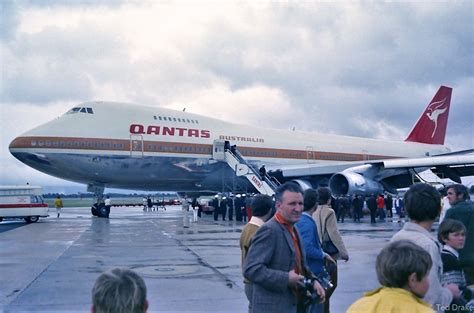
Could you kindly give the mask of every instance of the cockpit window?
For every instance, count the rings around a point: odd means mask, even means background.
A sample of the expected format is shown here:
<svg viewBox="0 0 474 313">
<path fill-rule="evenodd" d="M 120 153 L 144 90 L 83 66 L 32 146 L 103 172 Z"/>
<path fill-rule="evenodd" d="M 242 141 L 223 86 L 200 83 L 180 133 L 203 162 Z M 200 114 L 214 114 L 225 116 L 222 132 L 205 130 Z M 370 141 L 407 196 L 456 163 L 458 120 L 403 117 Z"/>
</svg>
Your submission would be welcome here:
<svg viewBox="0 0 474 313">
<path fill-rule="evenodd" d="M 92 108 L 86 107 L 75 107 L 73 108 L 67 112 L 65 113 L 67 114 L 84 113 L 90 114 L 94 114 Z"/>
<path fill-rule="evenodd" d="M 81 108 L 79 107 L 75 107 L 73 108 L 66 113 L 67 114 L 77 113 Z"/>
</svg>

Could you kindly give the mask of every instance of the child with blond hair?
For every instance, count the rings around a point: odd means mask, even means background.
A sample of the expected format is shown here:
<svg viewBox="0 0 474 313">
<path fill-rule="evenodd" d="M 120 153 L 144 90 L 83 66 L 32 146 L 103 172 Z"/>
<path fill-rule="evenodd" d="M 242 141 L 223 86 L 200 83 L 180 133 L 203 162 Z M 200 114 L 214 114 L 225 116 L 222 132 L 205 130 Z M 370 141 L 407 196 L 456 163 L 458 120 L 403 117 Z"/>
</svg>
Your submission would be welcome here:
<svg viewBox="0 0 474 313">
<path fill-rule="evenodd" d="M 431 257 L 425 250 L 408 240 L 400 240 L 391 243 L 382 249 L 377 257 L 376 264 L 377 277 L 382 287 L 376 289 L 367 293 L 349 307 L 347 313 L 368 313 L 372 312 L 395 313 L 402 313 L 406 312 L 417 313 L 430 313 L 434 312 L 430 305 L 422 300 L 426 293 L 429 287 L 428 273 L 432 265 Z"/>
</svg>

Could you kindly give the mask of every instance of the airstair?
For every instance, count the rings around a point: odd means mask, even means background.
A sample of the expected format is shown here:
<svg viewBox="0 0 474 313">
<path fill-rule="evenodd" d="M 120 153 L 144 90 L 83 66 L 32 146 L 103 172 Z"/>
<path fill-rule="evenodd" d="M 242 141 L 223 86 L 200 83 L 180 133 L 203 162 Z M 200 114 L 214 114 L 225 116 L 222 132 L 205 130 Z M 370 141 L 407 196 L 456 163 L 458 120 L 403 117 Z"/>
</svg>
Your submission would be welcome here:
<svg viewBox="0 0 474 313">
<path fill-rule="evenodd" d="M 272 180 L 270 176 L 266 174 L 262 177 L 259 172 L 259 171 L 249 164 L 235 146 L 231 147 L 229 141 L 219 140 L 215 140 L 213 146 L 213 159 L 217 161 L 222 161 L 227 163 L 234 171 L 237 176 L 243 176 L 256 188 L 259 193 L 271 196 L 273 196 L 279 184 L 277 181 Z"/>
</svg>

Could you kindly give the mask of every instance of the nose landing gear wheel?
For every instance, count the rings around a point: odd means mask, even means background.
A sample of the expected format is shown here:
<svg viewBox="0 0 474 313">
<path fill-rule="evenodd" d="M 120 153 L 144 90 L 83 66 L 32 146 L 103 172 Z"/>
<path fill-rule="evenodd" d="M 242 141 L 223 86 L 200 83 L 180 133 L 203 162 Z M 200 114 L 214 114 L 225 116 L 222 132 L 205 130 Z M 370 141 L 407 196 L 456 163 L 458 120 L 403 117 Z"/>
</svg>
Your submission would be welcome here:
<svg viewBox="0 0 474 313">
<path fill-rule="evenodd" d="M 92 207 L 91 209 L 91 213 L 96 216 L 101 217 L 108 218 L 110 213 L 110 209 L 106 207 L 104 203 L 98 203 L 100 204 L 95 203 Z"/>
<path fill-rule="evenodd" d="M 96 212 L 98 217 L 104 217 L 108 218 L 110 213 L 110 209 L 105 206 L 106 205 L 102 203 L 96 204 L 98 203 L 94 204 L 93 208 L 95 207 Z M 94 214 L 93 212 L 92 214 Z"/>
</svg>

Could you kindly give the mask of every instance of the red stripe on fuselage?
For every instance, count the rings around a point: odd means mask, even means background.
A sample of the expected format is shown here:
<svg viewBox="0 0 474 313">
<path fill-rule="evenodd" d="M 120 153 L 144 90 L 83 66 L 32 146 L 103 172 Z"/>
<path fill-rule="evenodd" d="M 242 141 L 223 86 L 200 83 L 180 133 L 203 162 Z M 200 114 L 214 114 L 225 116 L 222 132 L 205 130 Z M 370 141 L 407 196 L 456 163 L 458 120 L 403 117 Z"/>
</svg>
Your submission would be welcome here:
<svg viewBox="0 0 474 313">
<path fill-rule="evenodd" d="M 33 148 L 48 149 L 102 151 L 115 152 L 113 151 L 131 152 L 131 147 L 133 142 L 143 143 L 143 147 L 137 146 L 133 147 L 133 152 L 159 153 L 190 154 L 207 155 L 209 158 L 212 153 L 212 144 L 203 144 L 172 142 L 156 141 L 134 139 L 130 140 L 122 139 L 90 138 L 66 137 L 32 137 L 18 137 L 12 141 L 9 148 Z M 244 157 L 264 158 L 297 159 L 311 161 L 315 160 L 330 161 L 361 161 L 396 158 L 400 157 L 380 155 L 314 151 L 283 149 L 250 147 L 248 146 L 238 146 L 238 149 Z"/>
<path fill-rule="evenodd" d="M 0 204 L 0 209 L 21 208 L 38 207 L 48 207 L 48 205 L 46 204 L 32 203 L 30 204 Z"/>
</svg>

